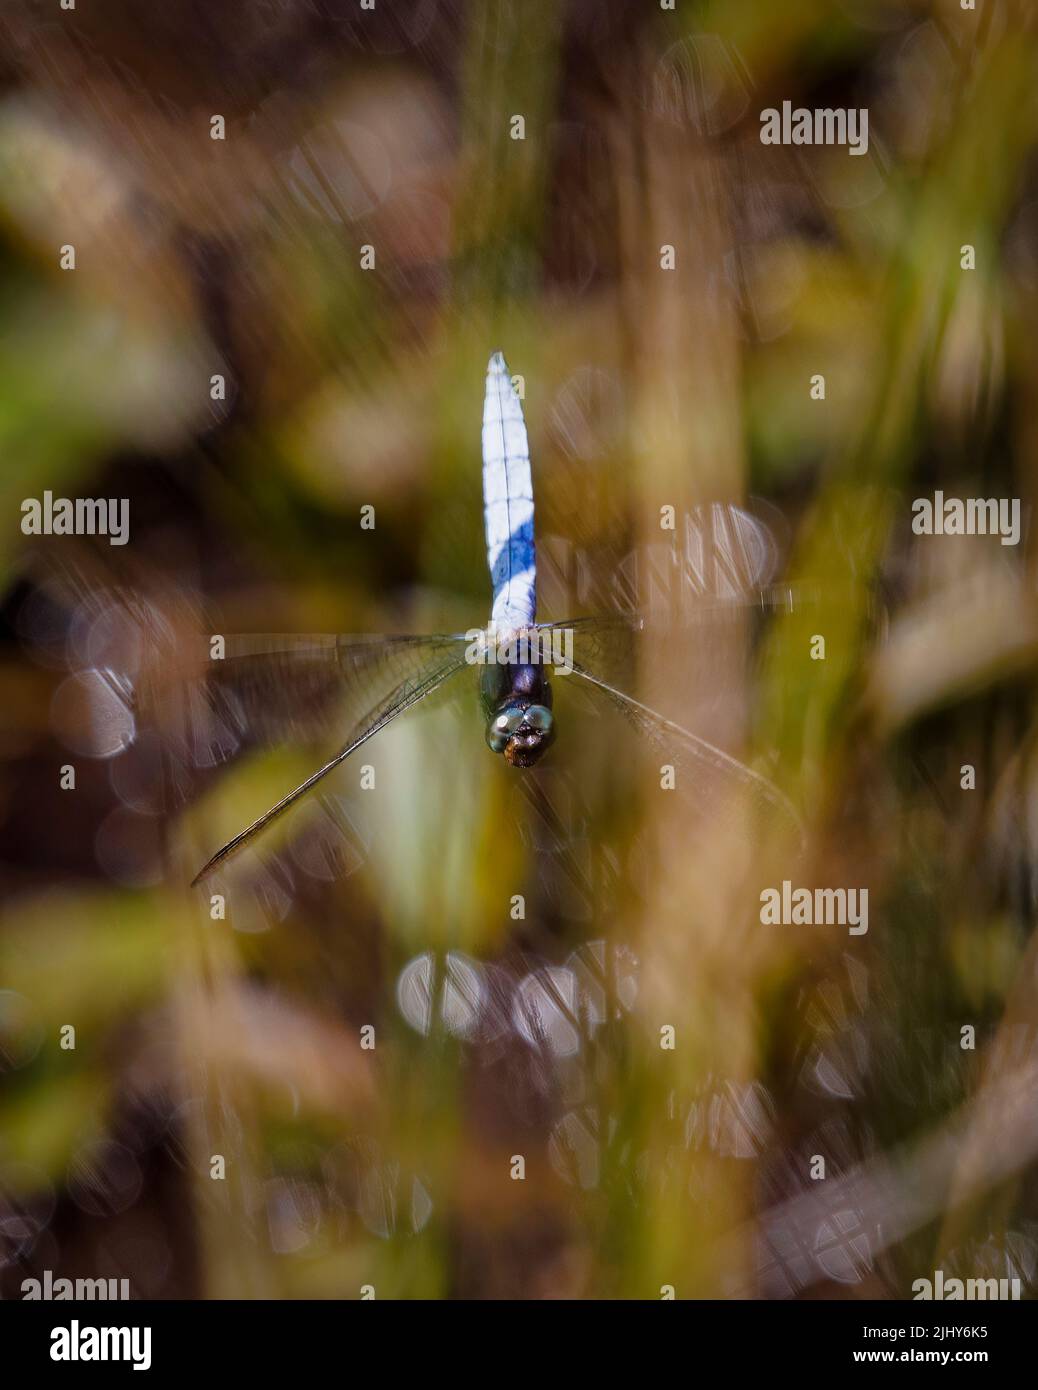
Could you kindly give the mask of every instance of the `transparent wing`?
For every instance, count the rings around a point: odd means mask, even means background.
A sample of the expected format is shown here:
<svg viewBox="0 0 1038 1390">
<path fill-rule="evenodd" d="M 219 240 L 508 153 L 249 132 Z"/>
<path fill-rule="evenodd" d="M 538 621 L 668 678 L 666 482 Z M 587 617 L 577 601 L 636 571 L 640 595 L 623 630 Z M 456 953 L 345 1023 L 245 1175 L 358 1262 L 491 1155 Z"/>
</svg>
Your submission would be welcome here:
<svg viewBox="0 0 1038 1390">
<path fill-rule="evenodd" d="M 731 597 L 706 597 L 687 607 L 675 618 L 632 610 L 562 620 L 537 626 L 549 631 L 572 631 L 575 659 L 608 683 L 631 690 L 636 682 L 639 645 L 651 644 L 653 639 L 686 643 L 694 656 L 711 631 L 733 621 L 751 619 L 756 615 L 788 613 L 804 607 L 811 597 L 804 589 L 782 584 Z"/>
<path fill-rule="evenodd" d="M 676 621 L 658 625 L 650 615 L 630 612 L 574 619 L 544 626 L 573 631 L 573 671 L 579 682 L 607 699 L 636 731 L 679 771 L 679 784 L 694 810 L 705 814 L 732 802 L 732 791 L 739 791 L 775 825 L 778 821 L 800 832 L 800 822 L 792 803 L 774 784 L 721 749 L 628 693 L 638 687 L 639 669 L 648 660 L 654 636 L 669 643 L 671 659 L 675 643 L 687 649 L 684 657 L 695 664 L 711 651 L 710 633 L 726 623 L 753 614 L 792 612 L 806 605 L 812 595 L 782 585 L 745 595 L 722 598 L 705 598 Z"/>
<path fill-rule="evenodd" d="M 309 779 L 291 791 L 213 856 L 196 882 L 258 835 L 360 746 L 400 714 L 432 695 L 464 666 L 464 636 L 409 636 L 261 634 L 178 642 L 163 661 L 151 661 L 147 680 L 137 687 L 135 706 L 140 721 L 160 741 L 167 778 L 179 802 L 189 802 L 215 768 L 263 745 L 292 742 L 339 749 Z"/>
<path fill-rule="evenodd" d="M 753 807 L 774 825 L 779 822 L 802 838 L 802 825 L 793 804 L 772 782 L 720 749 L 630 696 L 575 660 L 572 674 L 602 693 L 618 708 L 625 718 L 678 772 L 678 785 L 695 809 L 704 814 L 712 814 L 732 801 L 732 792 L 739 791 L 748 796 Z"/>
<path fill-rule="evenodd" d="M 209 769 L 256 747 L 289 742 L 316 743 L 335 737 L 336 742 L 366 718 L 374 719 L 392 699 L 403 699 L 410 689 L 463 651 L 463 636 L 410 636 L 258 634 L 226 637 L 222 657 L 212 659 L 210 638 L 190 652 L 178 645 L 179 666 L 170 674 L 172 663 L 165 663 L 139 694 L 139 703 L 175 761 L 188 768 Z"/>
<path fill-rule="evenodd" d="M 344 747 L 303 782 L 216 852 L 194 878 L 193 887 L 246 845 L 310 791 L 358 748 L 400 715 L 432 694 L 466 666 L 464 655 L 457 643 L 451 641 L 449 657 L 442 655 L 431 670 L 426 670 L 420 675 L 409 675 L 365 714 L 351 730 Z"/>
</svg>

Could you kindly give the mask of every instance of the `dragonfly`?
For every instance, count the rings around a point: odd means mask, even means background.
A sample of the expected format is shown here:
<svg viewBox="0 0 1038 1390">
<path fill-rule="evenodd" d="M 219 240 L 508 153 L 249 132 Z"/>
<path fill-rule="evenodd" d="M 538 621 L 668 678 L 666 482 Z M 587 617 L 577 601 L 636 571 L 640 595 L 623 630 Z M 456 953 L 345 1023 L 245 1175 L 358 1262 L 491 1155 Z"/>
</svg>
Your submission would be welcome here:
<svg viewBox="0 0 1038 1390">
<path fill-rule="evenodd" d="M 532 473 L 528 437 L 520 397 L 501 351 L 492 354 L 486 373 L 482 428 L 482 473 L 486 551 L 493 596 L 488 626 L 462 633 L 415 636 L 340 635 L 233 638 L 218 665 L 235 692 L 225 719 L 227 739 L 237 742 L 233 727 L 249 729 L 250 739 L 283 738 L 285 719 L 304 729 L 344 693 L 358 714 L 344 743 L 327 761 L 213 854 L 191 883 L 195 887 L 255 839 L 378 733 L 475 667 L 479 676 L 479 697 L 488 749 L 522 774 L 548 754 L 558 738 L 552 678 L 575 681 L 616 707 L 638 734 L 673 764 L 687 771 L 699 806 L 713 805 L 735 790 L 788 826 L 800 827 L 797 813 L 787 797 L 767 777 L 640 701 L 611 674 L 616 652 L 646 625 L 638 611 L 616 612 L 537 623 L 537 574 Z"/>
</svg>

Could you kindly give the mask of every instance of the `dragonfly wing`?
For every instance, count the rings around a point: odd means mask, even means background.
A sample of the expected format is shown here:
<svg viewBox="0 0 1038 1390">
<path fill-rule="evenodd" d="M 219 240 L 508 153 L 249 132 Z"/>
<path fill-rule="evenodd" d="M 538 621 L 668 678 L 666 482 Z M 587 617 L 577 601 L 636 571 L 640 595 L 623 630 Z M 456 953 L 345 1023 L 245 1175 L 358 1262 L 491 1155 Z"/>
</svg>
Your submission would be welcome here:
<svg viewBox="0 0 1038 1390">
<path fill-rule="evenodd" d="M 433 669 L 419 676 L 409 675 L 367 712 L 354 726 L 345 745 L 320 768 L 214 854 L 191 883 L 195 886 L 287 811 L 358 748 L 400 715 L 431 695 L 466 666 L 464 655 L 459 655 L 456 644 L 451 644 L 451 655 L 440 659 Z"/>
<path fill-rule="evenodd" d="M 572 652 L 574 660 L 586 668 L 597 672 L 610 684 L 629 689 L 635 685 L 637 666 L 638 640 L 644 629 L 643 619 L 635 613 L 617 613 L 604 616 L 579 618 L 557 623 L 538 625 L 558 635 L 553 638 L 553 647 L 566 647 L 558 638 L 572 632 Z"/>
<path fill-rule="evenodd" d="M 803 836 L 801 821 L 791 802 L 772 782 L 719 748 L 665 717 L 594 673 L 581 663 L 573 661 L 573 674 L 608 697 L 633 727 L 675 767 L 688 773 L 691 780 L 690 792 L 693 803 L 705 813 L 725 804 L 736 790 L 746 794 L 755 808 L 796 831 L 798 838 Z"/>
<path fill-rule="evenodd" d="M 139 703 L 177 764 L 188 769 L 214 767 L 256 747 L 295 742 L 314 743 L 352 728 L 389 698 L 462 652 L 464 639 L 447 636 L 296 635 L 264 634 L 226 637 L 221 657 L 211 658 L 208 643 L 170 677 L 166 663 L 139 694 Z"/>
<path fill-rule="evenodd" d="M 536 625 L 547 631 L 572 631 L 577 659 L 590 668 L 605 675 L 608 681 L 630 688 L 637 641 L 665 640 L 672 649 L 674 641 L 687 637 L 690 644 L 702 640 L 728 623 L 751 619 L 756 615 L 791 613 L 805 607 L 812 599 L 811 591 L 786 585 L 777 585 L 729 597 L 704 597 L 675 616 L 630 609 Z"/>
</svg>

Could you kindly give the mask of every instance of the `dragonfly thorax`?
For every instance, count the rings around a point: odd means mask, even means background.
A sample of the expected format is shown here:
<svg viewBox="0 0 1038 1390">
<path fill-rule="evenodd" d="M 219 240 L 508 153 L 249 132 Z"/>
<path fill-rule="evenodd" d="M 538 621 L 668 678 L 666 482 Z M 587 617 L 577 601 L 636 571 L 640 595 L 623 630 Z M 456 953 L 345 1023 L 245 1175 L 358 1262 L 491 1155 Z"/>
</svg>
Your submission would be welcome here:
<svg viewBox="0 0 1038 1390">
<path fill-rule="evenodd" d="M 551 688 L 544 665 L 515 663 L 484 666 L 481 676 L 480 693 L 486 723 L 486 740 L 492 751 L 502 753 L 511 766 L 528 767 L 534 764 L 554 742 L 555 732 Z"/>
</svg>

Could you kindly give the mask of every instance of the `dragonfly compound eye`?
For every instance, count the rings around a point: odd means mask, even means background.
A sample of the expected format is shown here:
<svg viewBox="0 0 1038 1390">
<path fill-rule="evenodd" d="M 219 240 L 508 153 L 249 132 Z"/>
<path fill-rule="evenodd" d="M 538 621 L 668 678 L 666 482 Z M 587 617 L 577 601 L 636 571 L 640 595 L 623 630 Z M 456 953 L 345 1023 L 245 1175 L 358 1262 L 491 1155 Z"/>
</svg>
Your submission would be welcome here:
<svg viewBox="0 0 1038 1390">
<path fill-rule="evenodd" d="M 549 709 L 541 705 L 532 705 L 526 711 L 523 722 L 528 727 L 542 731 L 546 731 L 551 728 L 553 717 Z"/>
<path fill-rule="evenodd" d="M 554 742 L 555 734 L 552 712 L 545 706 L 534 705 L 527 708 L 519 725 L 510 735 L 502 751 L 506 760 L 511 766 L 524 768 L 533 766 Z"/>
<path fill-rule="evenodd" d="M 513 706 L 503 710 L 494 717 L 487 726 L 486 739 L 489 747 L 496 753 L 503 752 L 510 739 L 523 723 L 524 709 Z"/>
</svg>

